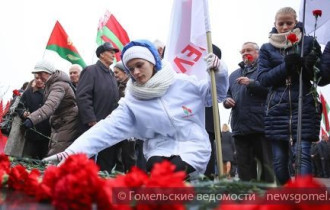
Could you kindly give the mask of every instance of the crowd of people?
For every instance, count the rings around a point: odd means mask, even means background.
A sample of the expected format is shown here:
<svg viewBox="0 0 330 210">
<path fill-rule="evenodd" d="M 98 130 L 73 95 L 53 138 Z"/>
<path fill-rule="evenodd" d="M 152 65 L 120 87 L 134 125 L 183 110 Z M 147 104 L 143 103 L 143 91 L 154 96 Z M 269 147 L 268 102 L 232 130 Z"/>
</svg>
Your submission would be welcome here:
<svg viewBox="0 0 330 210">
<path fill-rule="evenodd" d="M 167 160 L 173 163 L 178 171 L 183 170 L 191 177 L 202 174 L 213 180 L 216 173 L 216 156 L 214 128 L 211 108 L 212 104 L 210 79 L 200 80 L 193 76 L 175 73 L 171 65 L 163 59 L 165 45 L 158 40 L 153 43 L 146 40 L 136 40 L 128 43 L 121 52 L 121 60 L 110 69 L 119 50 L 106 41 L 96 49 L 97 62 L 82 69 L 79 65 L 73 64 L 69 70 L 69 75 L 55 68 L 51 61 L 43 60 L 37 63 L 33 71 L 34 78 L 23 93 L 20 105 L 16 108 L 26 130 L 26 142 L 23 154 L 25 156 L 59 164 L 72 154 L 83 153 L 95 160 L 101 170 L 126 172 L 135 165 L 149 172 L 156 163 Z M 238 64 L 238 68 L 229 75 L 227 66 L 221 58 L 221 50 L 213 44 L 213 53 L 209 53 L 205 58 L 207 69 L 200 70 L 215 72 L 218 103 L 223 102 L 224 107 L 231 110 L 231 133 L 228 124 L 223 125 L 221 134 L 222 140 L 223 170 L 227 178 L 231 178 L 237 170 L 239 179 L 245 181 L 258 180 L 263 182 L 285 184 L 297 169 L 301 175 L 312 174 L 319 177 L 330 177 L 330 147 L 328 135 L 324 134 L 318 143 L 322 108 L 311 91 L 315 77 L 320 78 L 317 85 L 323 86 L 330 83 L 330 41 L 322 52 L 316 39 L 303 34 L 302 25 L 298 22 L 295 10 L 287 6 L 276 12 L 274 25 L 269 36 L 269 41 L 260 47 L 253 41 L 244 42 L 240 51 L 242 59 Z M 298 94 L 303 96 L 301 139 L 299 145 L 297 140 L 298 124 Z M 288 34 L 294 34 L 297 38 L 296 45 L 287 41 Z M 302 93 L 299 93 L 299 83 L 302 82 Z M 314 72 L 316 66 L 320 71 Z M 299 53 L 303 49 L 302 57 Z"/>
</svg>

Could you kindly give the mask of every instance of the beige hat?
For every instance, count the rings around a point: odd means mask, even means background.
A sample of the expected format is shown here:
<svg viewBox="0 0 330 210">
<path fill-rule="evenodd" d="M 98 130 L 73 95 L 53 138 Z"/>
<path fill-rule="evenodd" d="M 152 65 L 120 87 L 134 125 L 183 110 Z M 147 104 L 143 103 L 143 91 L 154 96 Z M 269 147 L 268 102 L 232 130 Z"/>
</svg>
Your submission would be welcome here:
<svg viewBox="0 0 330 210">
<path fill-rule="evenodd" d="M 45 72 L 49 74 L 53 74 L 55 71 L 56 70 L 53 64 L 49 61 L 45 60 L 42 60 L 38 62 L 37 63 L 34 68 L 34 70 L 32 70 L 32 74 L 33 73 Z"/>
</svg>

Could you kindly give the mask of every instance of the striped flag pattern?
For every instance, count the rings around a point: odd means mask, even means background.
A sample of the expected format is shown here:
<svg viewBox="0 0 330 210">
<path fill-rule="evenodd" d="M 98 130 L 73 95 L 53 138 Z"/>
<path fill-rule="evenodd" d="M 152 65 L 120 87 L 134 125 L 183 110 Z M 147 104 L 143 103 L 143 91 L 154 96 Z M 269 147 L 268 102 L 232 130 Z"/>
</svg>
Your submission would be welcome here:
<svg viewBox="0 0 330 210">
<path fill-rule="evenodd" d="M 127 33 L 123 27 L 122 27 L 113 14 L 112 14 L 108 11 L 106 11 L 105 16 L 100 19 L 98 28 L 97 33 L 96 42 L 99 46 L 105 42 L 110 42 L 113 46 L 121 51 L 126 44 L 130 42 L 130 40 Z M 116 61 L 120 61 L 120 53 L 116 53 Z"/>
<path fill-rule="evenodd" d="M 322 93 L 320 95 L 320 99 L 322 106 L 322 113 L 321 130 L 321 135 L 326 134 L 329 136 L 330 132 L 329 115 L 329 110 L 330 112 L 329 106 L 324 97 Z"/>
<path fill-rule="evenodd" d="M 47 50 L 51 50 L 56 52 L 60 57 L 68 61 L 73 64 L 78 64 L 84 68 L 86 65 L 84 61 L 80 55 L 67 34 L 64 29 L 59 22 L 57 20 L 46 47 Z"/>
</svg>

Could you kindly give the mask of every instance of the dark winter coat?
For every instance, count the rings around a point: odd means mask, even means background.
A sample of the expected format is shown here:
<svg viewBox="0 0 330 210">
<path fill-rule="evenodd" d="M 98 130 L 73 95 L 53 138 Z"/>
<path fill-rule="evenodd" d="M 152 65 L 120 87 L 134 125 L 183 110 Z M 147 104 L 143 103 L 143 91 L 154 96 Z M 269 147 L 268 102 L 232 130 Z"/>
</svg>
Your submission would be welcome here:
<svg viewBox="0 0 330 210">
<path fill-rule="evenodd" d="M 240 65 L 242 67 L 234 71 L 229 77 L 229 83 L 230 85 L 227 94 L 227 98 L 233 98 L 235 101 L 235 107 L 232 108 L 231 115 L 231 125 L 233 136 L 240 135 L 244 135 L 256 133 L 264 133 L 264 109 L 266 97 L 267 97 L 268 89 L 260 85 L 260 83 L 256 80 L 258 73 L 257 69 L 257 65 L 255 65 L 251 68 L 246 68 L 241 62 Z M 247 77 L 254 81 L 247 85 L 241 85 L 236 82 L 236 79 L 243 76 Z"/>
<path fill-rule="evenodd" d="M 232 162 L 234 161 L 234 157 L 235 147 L 234 142 L 232 138 L 232 133 L 228 131 L 229 132 L 222 132 L 221 142 L 222 152 L 222 156 L 223 162 L 227 162 L 228 161 Z"/>
<path fill-rule="evenodd" d="M 322 159 L 328 160 L 330 156 L 330 152 L 328 148 L 327 142 L 323 140 L 321 140 L 321 141 L 317 143 L 320 156 L 321 160 Z"/>
<path fill-rule="evenodd" d="M 321 86 L 322 86 L 326 85 L 330 83 L 330 40 L 326 45 L 321 58 L 321 78 L 322 78 L 319 84 Z"/>
<path fill-rule="evenodd" d="M 50 142 L 48 155 L 56 154 L 63 151 L 77 138 L 77 134 L 79 126 L 78 112 L 78 108 L 76 104 L 74 91 L 72 89 L 70 85 L 70 80 L 69 76 L 65 73 L 61 71 L 57 70 L 48 80 L 45 85 L 45 100 L 44 105 L 34 112 L 28 117 L 33 123 L 35 125 L 39 123 L 48 118 L 50 122 L 51 128 L 51 142 Z"/>
<path fill-rule="evenodd" d="M 107 117 L 118 105 L 119 96 L 117 83 L 113 72 L 108 68 L 100 61 L 97 61 L 97 63 L 93 65 L 87 66 L 81 73 L 78 85 L 76 94 L 78 107 L 79 107 L 79 115 L 82 123 L 86 125 L 90 122 L 99 121 Z"/>
<path fill-rule="evenodd" d="M 299 78 L 298 73 L 291 75 L 291 82 L 289 82 L 284 60 L 285 55 L 292 53 L 292 47 L 286 49 L 286 50 L 277 48 L 268 43 L 262 45 L 259 55 L 259 74 L 258 79 L 263 86 L 271 88 L 267 98 L 266 105 L 265 128 L 266 137 L 273 140 L 295 141 L 297 136 L 298 112 Z M 303 98 L 302 113 L 302 127 L 301 140 L 306 141 L 317 141 L 320 129 L 320 120 L 321 114 L 319 104 L 315 102 L 312 94 L 311 93 L 311 82 L 305 77 L 303 77 L 303 90 L 302 94 Z M 311 51 L 313 46 L 313 37 L 305 36 L 304 39 L 304 56 L 308 55 Z M 301 41 L 298 45 L 298 53 L 301 48 Z M 314 44 L 320 49 L 319 45 L 316 40 Z M 322 53 L 318 50 L 317 54 Z M 306 71 L 304 68 L 302 72 Z"/>
<path fill-rule="evenodd" d="M 16 109 L 20 117 L 24 120 L 23 115 L 25 111 L 27 111 L 31 113 L 39 109 L 44 103 L 44 89 L 39 89 L 31 87 L 28 87 L 24 92 Z M 48 118 L 35 125 L 35 130 L 36 130 L 44 135 L 49 137 L 51 132 L 49 121 L 49 119 Z M 29 141 L 48 141 L 48 139 L 37 133 L 31 130 L 27 130 L 25 136 L 28 142 Z"/>
</svg>

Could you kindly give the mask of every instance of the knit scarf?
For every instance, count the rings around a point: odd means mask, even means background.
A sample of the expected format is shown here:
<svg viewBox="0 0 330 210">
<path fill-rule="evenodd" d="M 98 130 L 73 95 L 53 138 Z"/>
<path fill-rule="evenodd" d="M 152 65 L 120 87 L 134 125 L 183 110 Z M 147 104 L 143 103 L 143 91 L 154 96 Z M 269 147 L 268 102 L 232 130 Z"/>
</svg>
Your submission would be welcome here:
<svg viewBox="0 0 330 210">
<path fill-rule="evenodd" d="M 269 40 L 270 44 L 277 48 L 284 49 L 291 47 L 292 47 L 292 43 L 291 42 L 287 40 L 287 36 L 291 33 L 295 33 L 298 38 L 297 44 L 298 43 L 299 43 L 302 37 L 302 34 L 300 29 L 298 28 L 296 28 L 292 31 L 291 31 L 284 33 L 271 33 L 269 36 Z"/>
<path fill-rule="evenodd" d="M 142 100 L 146 100 L 154 98 L 163 96 L 167 90 L 169 86 L 173 83 L 176 72 L 171 68 L 169 64 L 163 63 L 163 68 L 153 75 L 147 82 L 143 84 L 139 84 L 135 81 L 129 80 L 127 84 L 127 88 L 132 95 L 137 98 Z"/>
</svg>

